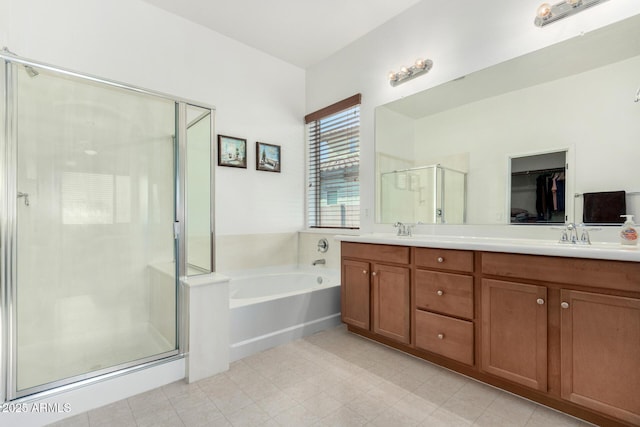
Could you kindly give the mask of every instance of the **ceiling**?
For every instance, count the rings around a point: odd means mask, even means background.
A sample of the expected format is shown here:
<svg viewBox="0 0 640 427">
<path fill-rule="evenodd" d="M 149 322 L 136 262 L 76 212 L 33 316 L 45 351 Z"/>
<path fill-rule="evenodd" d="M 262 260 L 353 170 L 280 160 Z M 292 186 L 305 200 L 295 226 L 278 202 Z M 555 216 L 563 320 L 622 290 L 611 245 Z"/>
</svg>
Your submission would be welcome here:
<svg viewBox="0 0 640 427">
<path fill-rule="evenodd" d="M 415 4 L 421 0 L 242 0 L 143 0 L 146 2 L 227 36 L 301 68 L 306 68 L 323 60 Z"/>
</svg>

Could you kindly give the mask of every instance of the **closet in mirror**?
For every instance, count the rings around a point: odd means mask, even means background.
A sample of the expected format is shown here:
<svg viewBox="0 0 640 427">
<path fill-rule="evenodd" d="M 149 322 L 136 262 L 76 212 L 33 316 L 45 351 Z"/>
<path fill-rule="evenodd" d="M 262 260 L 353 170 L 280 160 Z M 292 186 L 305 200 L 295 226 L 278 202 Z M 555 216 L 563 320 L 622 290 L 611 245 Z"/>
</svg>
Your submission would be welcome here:
<svg viewBox="0 0 640 427">
<path fill-rule="evenodd" d="M 566 165 L 566 151 L 557 152 L 510 158 L 511 175 L 510 196 L 510 223 L 515 224 L 558 223 L 564 223 L 567 218 L 565 214 L 567 196 L 566 189 L 567 170 Z"/>
</svg>

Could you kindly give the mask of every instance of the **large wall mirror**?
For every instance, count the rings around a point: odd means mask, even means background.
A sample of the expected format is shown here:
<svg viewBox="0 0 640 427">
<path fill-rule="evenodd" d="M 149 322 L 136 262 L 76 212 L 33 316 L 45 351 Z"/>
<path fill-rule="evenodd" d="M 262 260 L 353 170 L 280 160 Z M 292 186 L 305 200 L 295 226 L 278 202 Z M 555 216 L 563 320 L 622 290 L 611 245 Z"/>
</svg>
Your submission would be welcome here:
<svg viewBox="0 0 640 427">
<path fill-rule="evenodd" d="M 376 223 L 391 223 L 397 221 L 433 224 L 541 224 L 571 222 L 581 223 L 589 214 L 583 210 L 586 195 L 623 192 L 622 202 L 627 213 L 640 215 L 640 102 L 634 102 L 640 82 L 640 15 L 477 72 L 425 91 L 378 107 L 376 113 Z M 548 197 L 543 211 L 536 199 L 537 178 L 544 176 Z M 443 174 L 445 184 L 437 183 L 436 169 L 453 171 L 448 179 Z"/>
</svg>

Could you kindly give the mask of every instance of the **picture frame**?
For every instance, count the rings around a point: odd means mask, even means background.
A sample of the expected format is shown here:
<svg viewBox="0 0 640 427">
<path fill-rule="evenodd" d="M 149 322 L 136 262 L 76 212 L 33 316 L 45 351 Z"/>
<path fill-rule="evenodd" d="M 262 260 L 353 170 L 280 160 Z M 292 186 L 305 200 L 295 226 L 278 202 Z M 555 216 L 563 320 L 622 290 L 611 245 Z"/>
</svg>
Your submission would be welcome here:
<svg viewBox="0 0 640 427">
<path fill-rule="evenodd" d="M 256 170 L 281 173 L 281 146 L 260 142 L 256 142 Z"/>
<path fill-rule="evenodd" d="M 239 138 L 231 136 L 223 135 L 219 134 L 217 138 L 218 142 L 218 166 L 234 167 L 239 168 L 247 168 L 247 143 L 246 139 Z"/>
</svg>

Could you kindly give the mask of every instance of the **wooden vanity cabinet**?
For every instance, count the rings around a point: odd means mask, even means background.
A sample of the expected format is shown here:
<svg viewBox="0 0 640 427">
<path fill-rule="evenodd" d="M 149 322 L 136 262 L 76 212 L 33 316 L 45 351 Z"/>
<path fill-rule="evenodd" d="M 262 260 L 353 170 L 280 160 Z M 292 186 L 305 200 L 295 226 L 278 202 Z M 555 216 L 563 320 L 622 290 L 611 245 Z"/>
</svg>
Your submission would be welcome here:
<svg viewBox="0 0 640 427">
<path fill-rule="evenodd" d="M 344 323 L 373 332 L 404 344 L 410 344 L 410 285 L 411 271 L 408 266 L 410 262 L 410 251 L 408 247 L 362 244 L 343 242 L 341 247 L 342 251 L 342 319 Z"/>
<path fill-rule="evenodd" d="M 367 262 L 352 260 L 342 260 L 341 310 L 342 321 L 347 324 L 355 326 L 364 329 L 370 329 L 370 264 Z"/>
<path fill-rule="evenodd" d="M 342 318 L 351 331 L 455 370 L 469 376 L 598 424 L 616 426 L 640 426 L 640 263 L 632 262 L 428 248 L 342 242 Z"/>
<path fill-rule="evenodd" d="M 481 304 L 482 316 L 481 339 L 482 369 L 486 372 L 540 391 L 547 391 L 547 287 L 489 279 L 482 279 L 482 299 Z"/>
<path fill-rule="evenodd" d="M 640 425 L 640 299 L 562 289 L 561 294 L 561 390 L 562 398 L 583 406 L 614 416 L 636 425 Z"/>
<path fill-rule="evenodd" d="M 387 337 L 402 343 L 410 344 L 410 272 L 409 268 L 374 263 L 372 269 L 372 282 L 373 290 L 372 303 L 373 325 L 372 332 Z"/>
<path fill-rule="evenodd" d="M 414 288 L 415 347 L 470 365 L 474 365 L 474 305 L 473 278 L 470 274 L 474 270 L 473 252 L 466 251 L 424 248 L 415 248 L 416 270 Z"/>
</svg>

